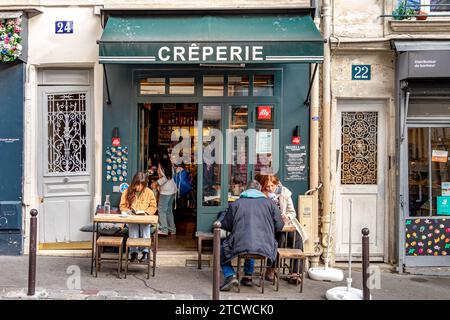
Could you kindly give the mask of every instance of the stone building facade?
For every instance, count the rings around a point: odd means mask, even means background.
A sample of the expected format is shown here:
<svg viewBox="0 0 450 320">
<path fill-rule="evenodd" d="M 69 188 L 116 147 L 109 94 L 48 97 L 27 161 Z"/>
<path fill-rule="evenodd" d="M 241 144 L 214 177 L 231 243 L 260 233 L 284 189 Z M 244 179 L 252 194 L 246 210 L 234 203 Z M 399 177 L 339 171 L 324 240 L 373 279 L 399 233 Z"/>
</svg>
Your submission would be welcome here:
<svg viewBox="0 0 450 320">
<path fill-rule="evenodd" d="M 445 116 L 439 113 L 445 103 L 448 74 L 444 67 L 439 74 L 433 75 L 433 64 L 426 61 L 439 61 L 440 57 L 427 59 L 427 51 L 438 51 L 444 57 L 450 46 L 450 19 L 443 5 L 438 11 L 434 1 L 419 1 L 429 13 L 427 20 L 406 19 L 394 20 L 391 13 L 399 6 L 396 0 L 329 0 L 317 1 L 293 0 L 274 1 L 262 0 L 229 0 L 150 1 L 86 0 L 72 1 L 69 7 L 65 1 L 30 0 L 26 1 L 4 1 L 0 6 L 0 12 L 23 11 L 29 16 L 28 55 L 24 88 L 24 146 L 22 220 L 25 240 L 28 236 L 29 210 L 38 207 L 42 213 L 40 225 L 40 253 L 45 254 L 54 242 L 82 243 L 89 240 L 89 234 L 77 232 L 79 226 L 89 223 L 96 206 L 104 201 L 104 153 L 109 135 L 105 133 L 105 119 L 110 117 L 105 109 L 107 72 L 99 61 L 99 41 L 105 27 L 105 12 L 181 11 L 238 10 L 282 10 L 286 12 L 315 7 L 318 11 L 308 11 L 325 38 L 324 62 L 314 78 L 314 64 L 305 69 L 284 69 L 283 73 L 308 72 L 311 80 L 303 83 L 300 91 L 307 91 L 312 84 L 309 120 L 301 132 L 302 137 L 308 137 L 308 182 L 296 190 L 294 202 L 300 212 L 298 197 L 310 188 L 312 197 L 307 200 L 313 213 L 311 220 L 303 220 L 312 236 L 307 245 L 309 252 L 316 250 L 318 244 L 326 251 L 330 222 L 332 243 L 330 250 L 333 261 L 347 261 L 350 233 L 354 260 L 361 257 L 361 228 L 370 228 L 372 261 L 397 264 L 399 272 L 407 267 L 448 265 L 446 242 L 450 237 L 448 223 L 437 211 L 422 212 L 420 218 L 410 214 L 405 204 L 410 191 L 408 169 L 400 165 L 410 163 L 405 132 L 418 135 L 429 134 L 430 138 L 443 139 L 448 128 Z M 69 88 L 89 104 L 89 124 L 84 129 L 89 133 L 89 155 L 85 164 L 88 174 L 75 177 L 69 173 L 60 176 L 45 175 L 43 164 L 47 159 L 43 151 L 49 137 L 42 134 L 44 100 Z M 417 104 L 422 107 L 431 101 L 441 101 L 435 114 L 418 114 L 408 123 L 406 93 L 424 89 L 428 98 L 418 97 Z M 433 196 L 439 188 L 444 189 L 449 165 L 439 162 L 439 187 L 431 188 L 415 181 L 416 186 L 429 190 L 430 201 L 437 210 L 437 201 L 445 201 L 445 193 Z M 419 58 L 430 73 L 418 75 L 410 74 L 402 76 L 404 66 L 410 63 L 412 51 L 426 55 Z M 409 224 L 419 229 L 431 227 L 442 236 L 436 249 L 426 243 L 436 241 L 409 228 Z M 73 32 L 60 34 L 55 31 L 57 21 L 73 21 Z M 430 90 L 428 83 L 442 79 L 442 90 Z M 55 214 L 54 219 L 44 219 L 46 211 L 65 212 L 65 218 Z M 414 204 L 421 202 L 424 211 L 427 201 L 416 198 Z M 445 151 L 431 143 L 430 150 Z M 58 230 L 46 239 L 47 230 Z M 55 199 L 50 208 L 46 208 L 50 198 Z M 70 221 L 77 227 L 69 228 L 66 221 Z M 430 156 L 429 166 L 437 165 Z M 63 250 L 69 255 L 80 251 Z M 66 177 L 71 187 L 64 187 Z M 421 236 L 428 239 L 409 240 Z M 432 127 L 443 131 L 433 133 Z M 434 173 L 419 172 L 422 176 Z M 317 256 L 312 262 L 318 264 Z M 425 123 L 434 123 L 426 128 Z M 442 5 L 448 1 L 437 1 Z"/>
<path fill-rule="evenodd" d="M 448 162 L 437 163 L 430 159 L 428 164 L 433 169 L 420 171 L 421 179 L 413 179 L 412 166 L 418 162 L 427 162 L 426 158 L 413 157 L 413 147 L 420 151 L 425 147 L 415 142 L 415 133 L 430 130 L 430 158 L 434 148 L 447 152 L 432 141 L 444 141 L 448 129 L 447 90 L 446 80 L 439 80 L 449 76 L 448 72 L 440 58 L 433 58 L 437 52 L 448 59 L 449 19 L 447 1 L 432 1 L 430 6 L 430 1 L 408 1 L 407 5 L 428 13 L 427 20 L 419 20 L 414 16 L 399 20 L 392 17 L 399 5 L 396 1 L 337 1 L 333 2 L 333 26 L 330 41 L 332 61 L 332 85 L 331 130 L 336 136 L 331 142 L 331 168 L 339 168 L 331 182 L 336 193 L 336 230 L 335 252 L 337 261 L 348 256 L 348 228 L 350 211 L 353 215 L 352 233 L 356 250 L 360 250 L 360 229 L 367 226 L 371 231 L 371 251 L 372 259 L 396 264 L 400 272 L 406 269 L 413 272 L 425 266 L 448 266 L 448 226 L 445 212 L 437 210 L 438 203 L 446 193 L 441 183 L 448 179 Z M 443 68 L 440 73 L 432 62 L 427 72 L 404 75 L 404 69 L 412 66 L 419 60 L 406 62 L 404 56 L 418 54 L 421 60 L 431 60 Z M 429 82 L 434 83 L 421 91 L 423 95 L 416 94 L 418 100 L 405 101 L 406 92 L 414 93 L 414 86 L 422 87 Z M 411 108 L 413 101 L 420 101 L 422 109 L 413 114 L 410 122 Z M 431 194 L 428 201 L 417 196 L 417 188 L 430 190 L 424 198 Z M 426 180 L 430 175 L 436 183 L 432 188 Z M 420 213 L 411 211 L 413 206 L 419 206 Z M 435 208 L 424 212 L 429 202 Z M 334 156 L 337 150 L 341 150 L 340 160 Z M 429 111 L 436 103 L 438 112 Z M 359 130 L 346 130 L 348 125 Z M 433 235 L 423 229 L 435 231 Z M 435 92 L 438 88 L 442 88 L 442 93 Z M 427 125 L 437 129 L 426 129 Z M 373 130 L 377 135 L 368 134 Z M 356 166 L 348 166 L 349 162 Z M 438 3 L 442 6 L 433 6 Z"/>
</svg>

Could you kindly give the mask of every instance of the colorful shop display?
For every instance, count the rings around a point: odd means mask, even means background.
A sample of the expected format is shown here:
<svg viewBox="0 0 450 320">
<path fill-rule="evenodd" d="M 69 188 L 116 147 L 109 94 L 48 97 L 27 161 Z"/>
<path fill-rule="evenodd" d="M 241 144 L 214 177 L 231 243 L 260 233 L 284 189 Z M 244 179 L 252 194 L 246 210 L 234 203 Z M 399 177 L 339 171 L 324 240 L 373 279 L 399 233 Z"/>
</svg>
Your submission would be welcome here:
<svg viewBox="0 0 450 320">
<path fill-rule="evenodd" d="M 123 182 L 127 181 L 128 175 L 128 148 L 123 146 L 108 146 L 106 149 L 106 157 L 105 162 L 106 173 L 105 177 L 107 182 Z"/>
<path fill-rule="evenodd" d="M 406 256 L 443 256 L 450 255 L 450 219 L 444 219 L 406 219 Z"/>
</svg>

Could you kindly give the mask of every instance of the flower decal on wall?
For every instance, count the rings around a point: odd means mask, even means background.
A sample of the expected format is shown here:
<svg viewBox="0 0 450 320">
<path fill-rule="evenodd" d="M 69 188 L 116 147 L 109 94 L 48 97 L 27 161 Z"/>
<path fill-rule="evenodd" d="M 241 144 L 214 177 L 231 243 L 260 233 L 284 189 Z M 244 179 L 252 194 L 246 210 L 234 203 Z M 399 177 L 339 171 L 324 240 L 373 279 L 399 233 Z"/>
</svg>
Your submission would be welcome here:
<svg viewBox="0 0 450 320">
<path fill-rule="evenodd" d="M 20 55 L 22 51 L 22 46 L 21 44 L 22 38 L 20 34 L 22 30 L 21 25 L 22 20 L 20 17 L 13 19 L 8 19 L 0 20 L 0 61 L 4 62 L 15 61 Z"/>
</svg>

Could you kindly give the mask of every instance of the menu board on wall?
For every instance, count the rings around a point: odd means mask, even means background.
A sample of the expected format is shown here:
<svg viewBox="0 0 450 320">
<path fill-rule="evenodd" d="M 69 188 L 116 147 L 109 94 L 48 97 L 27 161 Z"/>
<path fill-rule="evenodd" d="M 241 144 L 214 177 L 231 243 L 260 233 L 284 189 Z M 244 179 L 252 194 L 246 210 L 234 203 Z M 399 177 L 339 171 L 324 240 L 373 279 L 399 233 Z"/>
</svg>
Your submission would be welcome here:
<svg viewBox="0 0 450 320">
<path fill-rule="evenodd" d="M 307 164 L 306 162 L 307 158 L 306 145 L 285 145 L 284 162 L 284 176 L 286 181 L 306 181 L 307 177 Z"/>
</svg>

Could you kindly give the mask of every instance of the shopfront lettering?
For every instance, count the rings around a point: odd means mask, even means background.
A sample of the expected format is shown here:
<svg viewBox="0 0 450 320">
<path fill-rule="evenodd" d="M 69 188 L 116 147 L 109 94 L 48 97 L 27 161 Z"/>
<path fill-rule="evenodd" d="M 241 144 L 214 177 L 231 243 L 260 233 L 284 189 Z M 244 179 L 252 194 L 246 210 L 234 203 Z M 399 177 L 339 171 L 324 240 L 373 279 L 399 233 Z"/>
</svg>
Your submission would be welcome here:
<svg viewBox="0 0 450 320">
<path fill-rule="evenodd" d="M 414 67 L 417 68 L 435 68 L 437 63 L 437 61 L 435 60 L 415 60 L 414 63 Z"/>
<path fill-rule="evenodd" d="M 189 46 L 164 46 L 159 48 L 157 57 L 159 61 L 168 62 L 178 62 L 182 61 L 197 62 L 205 62 L 209 61 L 228 62 L 259 61 L 264 61 L 263 52 L 263 46 L 200 46 L 194 43 Z"/>
</svg>

